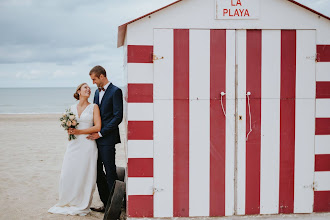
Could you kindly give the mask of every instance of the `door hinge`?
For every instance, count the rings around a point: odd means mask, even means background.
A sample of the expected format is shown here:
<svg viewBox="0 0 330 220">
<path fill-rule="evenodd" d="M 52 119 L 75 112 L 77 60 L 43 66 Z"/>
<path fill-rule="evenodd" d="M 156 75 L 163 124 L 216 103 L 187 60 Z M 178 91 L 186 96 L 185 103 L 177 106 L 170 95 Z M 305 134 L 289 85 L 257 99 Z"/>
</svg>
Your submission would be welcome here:
<svg viewBox="0 0 330 220">
<path fill-rule="evenodd" d="M 160 192 L 164 191 L 164 189 L 158 188 L 153 188 L 153 194 L 157 193 L 155 192 Z"/>
<path fill-rule="evenodd" d="M 165 58 L 163 56 L 159 58 L 160 57 L 157 57 L 154 53 L 153 56 L 153 61 L 163 59 Z"/>
</svg>

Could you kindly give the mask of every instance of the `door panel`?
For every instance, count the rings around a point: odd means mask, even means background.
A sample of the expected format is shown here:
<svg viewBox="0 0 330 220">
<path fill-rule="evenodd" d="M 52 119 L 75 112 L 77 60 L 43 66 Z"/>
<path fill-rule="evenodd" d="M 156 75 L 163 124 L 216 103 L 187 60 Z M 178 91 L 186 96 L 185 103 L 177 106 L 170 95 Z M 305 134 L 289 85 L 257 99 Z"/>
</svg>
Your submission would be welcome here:
<svg viewBox="0 0 330 220">
<path fill-rule="evenodd" d="M 312 212 L 313 200 L 313 192 L 311 187 L 313 183 L 314 167 L 314 138 L 315 130 L 313 121 L 315 117 L 315 62 L 312 58 L 315 54 L 315 31 L 309 30 L 260 30 L 261 37 L 257 35 L 255 30 L 237 30 L 237 36 L 238 94 L 237 107 L 238 115 L 242 116 L 242 120 L 238 120 L 237 183 L 237 214 L 245 215 L 247 214 L 308 213 Z M 260 44 L 261 46 L 261 75 L 259 74 L 260 54 Z"/>
<path fill-rule="evenodd" d="M 234 189 L 235 133 L 235 31 L 217 30 L 187 30 L 155 29 L 154 34 L 154 54 L 162 59 L 154 60 L 154 177 L 154 217 L 207 216 L 221 216 L 234 214 Z M 221 91 L 223 93 L 221 106 Z"/>
</svg>

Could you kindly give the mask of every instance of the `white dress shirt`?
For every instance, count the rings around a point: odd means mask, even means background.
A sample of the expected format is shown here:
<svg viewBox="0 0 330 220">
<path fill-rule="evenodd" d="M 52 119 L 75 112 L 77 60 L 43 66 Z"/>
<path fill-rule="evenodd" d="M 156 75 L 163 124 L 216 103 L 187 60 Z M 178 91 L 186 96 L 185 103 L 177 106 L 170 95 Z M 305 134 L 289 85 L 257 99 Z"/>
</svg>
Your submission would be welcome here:
<svg viewBox="0 0 330 220">
<path fill-rule="evenodd" d="M 103 97 L 107 89 L 111 82 L 110 81 L 103 87 L 105 91 L 101 90 L 99 93 L 99 104 L 100 106 Z M 97 133 L 100 135 L 98 136 L 103 137 L 101 133 L 99 132 Z"/>
<path fill-rule="evenodd" d="M 110 82 L 109 82 L 103 87 L 105 91 L 101 90 L 99 93 L 99 104 L 101 104 L 102 99 L 105 93 L 105 92 L 110 84 Z"/>
</svg>

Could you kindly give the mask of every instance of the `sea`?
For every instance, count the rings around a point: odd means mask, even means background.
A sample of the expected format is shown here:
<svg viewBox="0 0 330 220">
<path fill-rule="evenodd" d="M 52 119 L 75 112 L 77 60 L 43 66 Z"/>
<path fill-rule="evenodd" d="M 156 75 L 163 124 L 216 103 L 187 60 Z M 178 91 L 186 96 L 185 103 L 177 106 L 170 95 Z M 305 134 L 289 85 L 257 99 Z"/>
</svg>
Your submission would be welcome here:
<svg viewBox="0 0 330 220">
<path fill-rule="evenodd" d="M 75 86 L 74 88 L 0 88 L 0 114 L 45 114 L 62 113 L 72 105 L 78 102 L 73 96 L 76 90 Z M 92 92 L 88 102 L 93 102 L 94 94 L 97 87 L 92 87 Z"/>
</svg>

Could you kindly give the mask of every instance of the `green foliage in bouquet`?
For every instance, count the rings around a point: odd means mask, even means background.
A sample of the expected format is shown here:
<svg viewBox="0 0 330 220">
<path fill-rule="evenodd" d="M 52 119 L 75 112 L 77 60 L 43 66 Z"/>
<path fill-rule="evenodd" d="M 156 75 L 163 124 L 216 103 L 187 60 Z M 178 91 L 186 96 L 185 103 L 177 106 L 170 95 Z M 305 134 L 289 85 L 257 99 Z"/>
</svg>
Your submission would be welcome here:
<svg viewBox="0 0 330 220">
<path fill-rule="evenodd" d="M 70 129 L 68 128 L 72 128 L 76 129 L 79 124 L 76 119 L 76 117 L 74 113 L 69 110 L 71 109 L 66 109 L 66 114 L 65 112 L 59 120 L 61 121 L 61 126 L 66 130 Z M 71 141 L 72 139 L 76 139 L 76 136 L 72 134 L 69 134 L 68 140 Z"/>
</svg>

